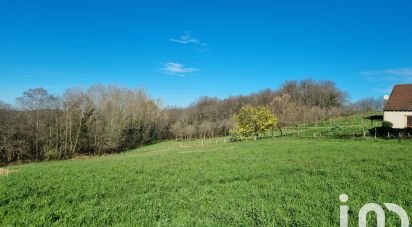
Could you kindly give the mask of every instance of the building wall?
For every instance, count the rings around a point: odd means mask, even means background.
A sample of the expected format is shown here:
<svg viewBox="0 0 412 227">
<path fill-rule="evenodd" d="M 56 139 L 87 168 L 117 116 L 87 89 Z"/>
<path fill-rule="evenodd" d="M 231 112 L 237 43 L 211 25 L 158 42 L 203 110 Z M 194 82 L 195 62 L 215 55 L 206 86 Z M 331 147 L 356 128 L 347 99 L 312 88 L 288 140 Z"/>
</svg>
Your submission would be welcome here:
<svg viewBox="0 0 412 227">
<path fill-rule="evenodd" d="M 384 114 L 384 120 L 393 123 L 393 128 L 405 128 L 407 124 L 407 116 L 412 116 L 412 112 L 391 111 L 390 111 L 385 111 Z"/>
</svg>

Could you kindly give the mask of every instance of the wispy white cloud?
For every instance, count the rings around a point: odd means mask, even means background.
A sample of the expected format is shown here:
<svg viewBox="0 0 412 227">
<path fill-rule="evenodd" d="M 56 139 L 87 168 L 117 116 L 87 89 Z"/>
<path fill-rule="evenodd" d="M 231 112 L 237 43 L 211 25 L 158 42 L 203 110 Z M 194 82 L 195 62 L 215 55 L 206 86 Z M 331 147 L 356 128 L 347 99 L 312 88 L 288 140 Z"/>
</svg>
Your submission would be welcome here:
<svg viewBox="0 0 412 227">
<path fill-rule="evenodd" d="M 199 69 L 195 68 L 186 67 L 185 65 L 178 63 L 173 62 L 169 62 L 164 64 L 163 68 L 161 68 L 162 72 L 166 73 L 167 74 L 182 77 L 186 77 L 187 74 L 195 72 L 200 71 Z"/>
<path fill-rule="evenodd" d="M 399 68 L 395 69 L 388 69 L 384 70 L 368 71 L 360 72 L 364 75 L 389 75 L 406 76 L 412 76 L 412 68 Z"/>
<path fill-rule="evenodd" d="M 186 31 L 178 38 L 169 38 L 170 41 L 181 44 L 197 44 L 201 46 L 206 46 L 207 44 L 202 42 L 198 39 L 192 36 L 190 32 Z"/>
<path fill-rule="evenodd" d="M 390 94 L 392 90 L 393 86 L 382 86 L 384 87 L 379 87 L 374 89 L 375 92 L 382 94 Z"/>
<path fill-rule="evenodd" d="M 397 69 L 393 69 L 385 70 L 386 75 L 387 74 L 399 76 L 403 76 L 407 77 L 412 78 L 412 68 L 401 68 Z"/>
<path fill-rule="evenodd" d="M 412 68 L 407 67 L 409 68 L 403 68 L 387 69 L 383 70 L 367 71 L 361 72 L 362 75 L 367 76 L 368 80 L 376 82 L 377 81 L 398 82 L 402 83 L 404 82 L 408 82 L 412 81 Z"/>
</svg>

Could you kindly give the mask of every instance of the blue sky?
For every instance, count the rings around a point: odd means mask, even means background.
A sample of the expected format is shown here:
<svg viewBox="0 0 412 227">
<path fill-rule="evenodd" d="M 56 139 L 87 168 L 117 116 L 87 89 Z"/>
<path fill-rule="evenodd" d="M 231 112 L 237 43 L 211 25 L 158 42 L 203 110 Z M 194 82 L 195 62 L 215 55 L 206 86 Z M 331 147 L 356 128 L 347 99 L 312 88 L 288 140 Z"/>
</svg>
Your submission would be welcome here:
<svg viewBox="0 0 412 227">
<path fill-rule="evenodd" d="M 297 80 L 309 77 L 318 80 L 333 80 L 342 89 L 348 91 L 353 101 L 368 96 L 382 96 L 390 91 L 393 84 L 412 83 L 412 1 L 403 0 L 385 1 L 348 0 L 300 1 L 289 0 L 279 1 L 226 1 L 222 0 L 194 1 L 76 1 L 44 1 L 0 0 L 0 99 L 11 103 L 27 88 L 42 87 L 57 95 L 62 94 L 67 87 L 86 87 L 95 83 L 112 84 L 130 88 L 145 87 L 153 97 L 161 97 L 166 104 L 184 106 L 204 95 L 222 97 L 249 93 L 268 88 L 276 88 L 286 80 Z"/>
</svg>

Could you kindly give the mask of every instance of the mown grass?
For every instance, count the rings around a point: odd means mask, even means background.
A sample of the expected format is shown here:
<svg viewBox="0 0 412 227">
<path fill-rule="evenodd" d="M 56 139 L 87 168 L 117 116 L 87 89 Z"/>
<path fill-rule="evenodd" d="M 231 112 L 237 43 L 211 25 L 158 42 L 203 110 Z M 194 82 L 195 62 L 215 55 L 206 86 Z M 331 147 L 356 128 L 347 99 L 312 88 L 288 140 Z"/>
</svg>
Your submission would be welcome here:
<svg viewBox="0 0 412 227">
<path fill-rule="evenodd" d="M 382 113 L 376 112 L 377 113 L 372 112 L 370 113 L 356 114 L 354 115 L 332 118 L 329 120 L 321 121 L 316 123 L 312 123 L 300 124 L 296 126 L 290 126 L 283 129 L 283 135 L 289 136 L 306 137 L 319 137 L 338 138 L 342 138 L 369 137 L 375 135 L 370 135 L 369 130 L 370 128 L 379 127 L 382 125 L 382 122 L 376 120 L 372 122 L 369 120 L 363 118 L 372 115 L 382 115 Z M 280 136 L 280 132 L 276 131 L 274 136 Z"/>
<path fill-rule="evenodd" d="M 8 176 L 0 176 L 0 226 L 11 225 L 48 225 L 65 226 L 84 225 L 103 226 L 160 225 L 165 226 L 222 225 L 317 226 L 339 226 L 339 195 L 345 193 L 349 195 L 350 217 L 351 226 L 357 226 L 357 214 L 361 206 L 370 202 L 380 203 L 391 202 L 402 206 L 412 217 L 412 164 L 411 141 L 361 140 L 309 139 L 284 137 L 237 143 L 223 143 L 194 147 L 181 147 L 176 142 L 167 142 L 145 147 L 119 155 L 73 160 L 33 164 L 11 167 L 14 172 Z M 388 226 L 399 225 L 399 219 L 387 211 Z"/>
</svg>

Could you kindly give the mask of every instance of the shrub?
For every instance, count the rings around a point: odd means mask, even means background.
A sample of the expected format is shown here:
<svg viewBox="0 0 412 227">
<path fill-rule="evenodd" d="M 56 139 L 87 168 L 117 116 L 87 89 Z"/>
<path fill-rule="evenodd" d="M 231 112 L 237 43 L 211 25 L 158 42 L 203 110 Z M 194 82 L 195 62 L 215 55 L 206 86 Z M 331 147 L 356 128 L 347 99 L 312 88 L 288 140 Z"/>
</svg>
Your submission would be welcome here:
<svg viewBox="0 0 412 227">
<path fill-rule="evenodd" d="M 259 137 L 267 131 L 271 131 L 274 130 L 278 122 L 277 118 L 267 106 L 259 106 L 255 107 L 249 106 L 243 106 L 239 113 L 234 115 L 234 119 L 235 123 L 233 133 L 239 135 L 244 136 L 248 136 Z"/>
<path fill-rule="evenodd" d="M 230 141 L 231 142 L 238 142 L 242 140 L 242 137 L 238 134 L 231 134 Z"/>
<path fill-rule="evenodd" d="M 377 127 L 369 130 L 369 134 L 371 135 L 375 135 L 379 137 L 383 137 L 388 138 L 388 134 L 389 136 L 389 138 L 400 138 L 411 139 L 412 137 L 412 129 L 397 129 L 386 127 Z"/>
<path fill-rule="evenodd" d="M 45 152 L 45 160 L 49 161 L 50 160 L 56 160 L 60 159 L 60 155 L 58 151 L 55 149 L 51 149 Z"/>
<path fill-rule="evenodd" d="M 393 123 L 388 121 L 383 121 L 382 123 L 382 127 L 385 128 L 393 128 Z"/>
</svg>

